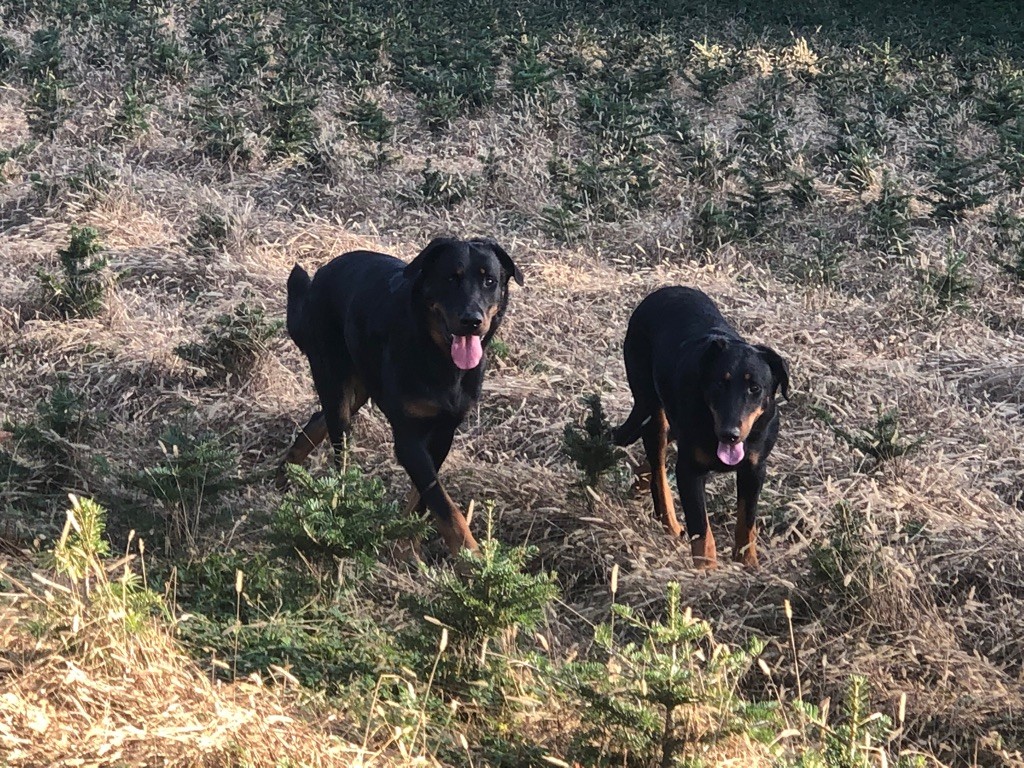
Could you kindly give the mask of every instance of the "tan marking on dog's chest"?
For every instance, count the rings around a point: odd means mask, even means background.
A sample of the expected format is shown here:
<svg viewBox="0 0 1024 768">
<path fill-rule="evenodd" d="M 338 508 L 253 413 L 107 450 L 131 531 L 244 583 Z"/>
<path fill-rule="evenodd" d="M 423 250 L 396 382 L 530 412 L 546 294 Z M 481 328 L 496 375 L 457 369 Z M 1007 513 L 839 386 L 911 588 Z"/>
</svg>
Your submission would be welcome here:
<svg viewBox="0 0 1024 768">
<path fill-rule="evenodd" d="M 402 407 L 404 413 L 412 418 L 422 419 L 435 418 L 440 412 L 440 406 L 434 401 L 427 399 L 421 399 L 403 402 Z"/>
<path fill-rule="evenodd" d="M 692 454 L 694 462 L 700 467 L 710 467 L 715 464 L 714 457 L 709 453 L 700 447 L 695 447 Z"/>
</svg>

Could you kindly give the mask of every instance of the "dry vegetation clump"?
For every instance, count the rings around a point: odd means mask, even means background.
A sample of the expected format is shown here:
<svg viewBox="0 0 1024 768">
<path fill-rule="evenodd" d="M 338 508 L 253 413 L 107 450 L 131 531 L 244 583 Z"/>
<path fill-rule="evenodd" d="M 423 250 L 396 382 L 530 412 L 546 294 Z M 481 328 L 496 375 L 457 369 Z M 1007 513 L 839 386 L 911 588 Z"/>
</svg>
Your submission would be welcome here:
<svg viewBox="0 0 1024 768">
<path fill-rule="evenodd" d="M 164 5 L 36 0 L 0 6 L 0 552 L 13 563 L 0 572 L 0 735 L 13 741 L 12 763 L 261 765 L 436 762 L 455 765 L 725 764 L 825 766 L 1024 764 L 1024 533 L 1024 310 L 1024 34 L 1016 10 L 997 0 L 953 7 L 798 1 L 737 13 L 726 3 L 567 4 L 478 2 L 204 2 Z M 463 426 L 443 473 L 453 497 L 477 509 L 473 527 L 495 542 L 471 593 L 459 592 L 441 548 L 428 533 L 421 568 L 399 561 L 373 513 L 400 507 L 409 482 L 393 460 L 387 423 L 370 407 L 357 420 L 347 476 L 330 474 L 325 450 L 314 455 L 306 494 L 284 500 L 272 487 L 273 468 L 315 403 L 305 361 L 279 328 L 291 264 L 315 268 L 341 252 L 366 247 L 408 256 L 438 233 L 495 236 L 527 274 L 490 354 L 485 397 Z M 582 424 L 585 398 L 596 396 L 613 425 L 630 407 L 620 348 L 631 307 L 665 283 L 694 284 L 714 296 L 748 339 L 772 345 L 790 360 L 795 382 L 762 498 L 761 571 L 691 572 L 685 549 L 662 535 L 646 499 L 630 492 L 637 450 L 586 480 L 562 447 L 567 424 Z M 124 552 L 132 530 L 147 543 L 148 586 L 162 595 L 127 632 L 124 607 L 97 607 L 46 559 L 60 545 L 69 491 L 110 510 L 103 541 Z M 734 520 L 732 479 L 709 483 L 709 513 L 721 541 Z M 356 494 L 355 528 L 333 525 L 348 482 L 384 495 Z M 439 618 L 436 595 L 457 595 L 471 608 Z M 697 699 L 674 710 L 650 696 L 669 680 L 672 695 Z M 97 554 L 112 590 L 124 566 Z M 673 582 L 681 608 L 669 619 Z"/>
<path fill-rule="evenodd" d="M 0 625 L 3 646 L 0 685 L 0 734 L 7 766 L 68 765 L 279 765 L 284 758 L 308 766 L 390 765 L 407 763 L 408 756 L 388 748 L 389 736 L 358 731 L 344 727 L 344 716 L 303 693 L 286 670 L 278 668 L 227 683 L 214 680 L 190 658 L 170 630 L 159 596 L 145 588 L 136 569 L 144 550 L 140 543 L 118 562 L 106 562 L 102 508 L 73 496 L 67 524 L 54 552 L 56 574 L 32 573 L 32 587 L 11 575 L 10 563 L 0 562 L 0 578 L 5 587 Z"/>
</svg>

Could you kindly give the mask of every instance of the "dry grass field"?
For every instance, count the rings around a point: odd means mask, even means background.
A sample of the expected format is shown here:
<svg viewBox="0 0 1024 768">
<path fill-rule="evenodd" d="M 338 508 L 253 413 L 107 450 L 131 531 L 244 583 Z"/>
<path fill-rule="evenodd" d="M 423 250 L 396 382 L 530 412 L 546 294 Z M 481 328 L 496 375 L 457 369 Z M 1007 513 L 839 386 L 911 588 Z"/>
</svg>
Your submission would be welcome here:
<svg viewBox="0 0 1024 768">
<path fill-rule="evenodd" d="M 15 0 L 0 9 L 0 765 L 855 766 L 1024 766 L 1024 37 L 1017 4 L 992 1 L 937 10 L 927 3 L 709 3 L 445 2 Z M 455 500 L 474 507 L 473 532 L 488 543 L 464 580 L 429 530 L 420 567 L 406 563 L 391 543 L 409 481 L 394 461 L 387 422 L 371 407 L 359 413 L 344 475 L 334 476 L 323 448 L 287 497 L 273 488 L 273 469 L 316 403 L 306 363 L 282 330 L 287 273 L 296 261 L 311 270 L 348 249 L 371 248 L 410 258 L 435 234 L 495 236 L 526 273 L 490 357 L 484 399 L 463 425 L 442 475 Z M 620 347 L 631 308 L 656 286 L 693 284 L 712 295 L 749 340 L 771 345 L 789 359 L 794 379 L 761 503 L 760 570 L 691 571 L 687 548 L 667 538 L 631 487 L 635 447 L 591 488 L 563 447 L 566 425 L 584 423 L 586 397 L 597 393 L 612 425 L 630 410 Z M 710 483 L 711 521 L 722 542 L 735 519 L 731 476 Z"/>
</svg>

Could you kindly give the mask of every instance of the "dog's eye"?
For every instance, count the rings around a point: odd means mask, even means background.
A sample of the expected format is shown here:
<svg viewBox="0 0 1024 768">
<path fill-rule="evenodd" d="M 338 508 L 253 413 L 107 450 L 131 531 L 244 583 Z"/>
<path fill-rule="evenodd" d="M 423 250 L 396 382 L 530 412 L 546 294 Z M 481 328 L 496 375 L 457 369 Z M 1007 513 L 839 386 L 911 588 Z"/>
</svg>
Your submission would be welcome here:
<svg viewBox="0 0 1024 768">
<path fill-rule="evenodd" d="M 457 284 L 461 281 L 462 276 L 458 273 L 454 273 L 449 277 L 449 282 Z"/>
<path fill-rule="evenodd" d="M 748 393 L 753 396 L 757 396 L 761 394 L 762 389 L 759 385 L 755 384 L 751 384 L 748 388 Z"/>
<path fill-rule="evenodd" d="M 483 279 L 483 286 L 488 289 L 492 289 L 497 285 L 497 281 L 492 277 L 488 276 Z"/>
</svg>

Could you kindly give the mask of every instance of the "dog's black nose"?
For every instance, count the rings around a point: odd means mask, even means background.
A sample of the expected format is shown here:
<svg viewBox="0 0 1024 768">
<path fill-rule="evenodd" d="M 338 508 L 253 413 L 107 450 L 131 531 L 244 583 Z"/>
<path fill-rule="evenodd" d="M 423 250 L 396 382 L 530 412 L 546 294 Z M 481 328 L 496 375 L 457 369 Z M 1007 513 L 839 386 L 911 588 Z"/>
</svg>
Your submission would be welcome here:
<svg viewBox="0 0 1024 768">
<path fill-rule="evenodd" d="M 721 441 L 727 443 L 735 443 L 739 441 L 740 437 L 740 431 L 738 427 L 722 431 L 720 435 Z"/>
<path fill-rule="evenodd" d="M 478 315 L 464 315 L 460 321 L 463 329 L 469 331 L 475 331 L 479 329 L 484 319 Z"/>
</svg>

